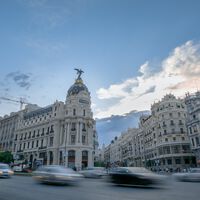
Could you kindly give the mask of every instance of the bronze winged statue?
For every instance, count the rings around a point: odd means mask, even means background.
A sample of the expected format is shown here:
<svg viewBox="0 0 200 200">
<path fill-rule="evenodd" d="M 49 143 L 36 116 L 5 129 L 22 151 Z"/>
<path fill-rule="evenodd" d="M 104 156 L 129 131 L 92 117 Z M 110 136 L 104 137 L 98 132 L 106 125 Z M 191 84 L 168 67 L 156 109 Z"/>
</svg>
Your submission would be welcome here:
<svg viewBox="0 0 200 200">
<path fill-rule="evenodd" d="M 83 74 L 84 72 L 84 71 L 80 69 L 75 68 L 74 70 L 76 70 L 78 75 L 77 79 L 81 79 L 82 72 Z"/>
</svg>

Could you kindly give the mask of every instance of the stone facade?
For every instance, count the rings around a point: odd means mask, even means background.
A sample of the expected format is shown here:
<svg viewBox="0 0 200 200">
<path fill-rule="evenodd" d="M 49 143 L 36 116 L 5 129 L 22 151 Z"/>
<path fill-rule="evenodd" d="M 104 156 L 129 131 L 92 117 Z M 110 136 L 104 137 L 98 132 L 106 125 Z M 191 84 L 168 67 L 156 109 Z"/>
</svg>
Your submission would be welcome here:
<svg viewBox="0 0 200 200">
<path fill-rule="evenodd" d="M 185 104 L 186 102 L 188 112 L 187 113 L 187 120 L 188 134 L 190 139 L 191 147 L 196 157 L 196 161 L 199 167 L 200 165 L 200 91 L 197 92 L 193 94 L 187 94 L 185 100 Z"/>
<path fill-rule="evenodd" d="M 122 133 L 120 137 L 112 143 L 110 144 L 109 148 L 110 156 L 109 154 L 111 164 L 120 161 L 126 166 L 144 166 L 152 169 L 153 170 L 179 170 L 193 166 L 195 166 L 194 154 L 192 152 L 190 146 L 190 141 L 187 133 L 186 120 L 186 106 L 183 100 L 175 98 L 176 97 L 170 94 L 163 97 L 161 101 L 154 103 L 151 107 L 151 115 L 145 116 L 141 116 L 138 129 L 130 129 L 124 133 Z"/>
</svg>

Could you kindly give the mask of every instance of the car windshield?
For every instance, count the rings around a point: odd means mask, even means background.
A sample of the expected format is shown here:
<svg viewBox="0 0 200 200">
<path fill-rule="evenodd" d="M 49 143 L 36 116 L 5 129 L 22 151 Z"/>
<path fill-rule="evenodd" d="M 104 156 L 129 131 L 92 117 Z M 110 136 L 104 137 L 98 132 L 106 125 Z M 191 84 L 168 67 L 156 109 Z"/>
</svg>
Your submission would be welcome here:
<svg viewBox="0 0 200 200">
<path fill-rule="evenodd" d="M 9 169 L 9 166 L 7 165 L 0 165 L 0 169 Z"/>
<path fill-rule="evenodd" d="M 191 169 L 191 171 L 189 172 L 194 173 L 200 173 L 200 168 L 195 168 L 197 169 Z"/>
</svg>

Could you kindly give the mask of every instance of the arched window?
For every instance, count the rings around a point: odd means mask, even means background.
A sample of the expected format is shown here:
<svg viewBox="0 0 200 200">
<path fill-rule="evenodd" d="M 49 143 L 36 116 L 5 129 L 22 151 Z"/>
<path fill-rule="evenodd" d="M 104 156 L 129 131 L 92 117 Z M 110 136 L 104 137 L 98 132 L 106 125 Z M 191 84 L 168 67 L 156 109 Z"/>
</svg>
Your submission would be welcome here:
<svg viewBox="0 0 200 200">
<path fill-rule="evenodd" d="M 77 115 L 76 114 L 76 109 L 73 109 L 73 116 Z"/>
</svg>

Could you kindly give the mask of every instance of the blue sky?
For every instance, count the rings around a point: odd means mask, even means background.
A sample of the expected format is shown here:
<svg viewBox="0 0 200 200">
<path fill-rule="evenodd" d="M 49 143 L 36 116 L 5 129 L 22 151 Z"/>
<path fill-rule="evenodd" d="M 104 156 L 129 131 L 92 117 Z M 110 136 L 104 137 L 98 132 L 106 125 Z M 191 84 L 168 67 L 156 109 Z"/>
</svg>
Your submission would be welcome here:
<svg viewBox="0 0 200 200">
<path fill-rule="evenodd" d="M 105 117 L 115 114 L 122 114 L 136 109 L 141 110 L 150 109 L 151 103 L 161 98 L 165 94 L 171 92 L 178 96 L 182 96 L 188 91 L 192 92 L 197 90 L 200 84 L 200 28 L 199 24 L 200 18 L 200 1 L 196 0 L 158 0 L 122 0 L 13 0 L 1 0 L 0 6 L 0 96 L 15 99 L 25 97 L 29 102 L 44 106 L 52 103 L 57 99 L 64 102 L 67 90 L 74 81 L 76 75 L 73 69 L 78 67 L 85 71 L 83 78 L 91 93 L 95 117 Z M 19 109 L 19 105 L 0 100 L 0 116 Z"/>
</svg>

